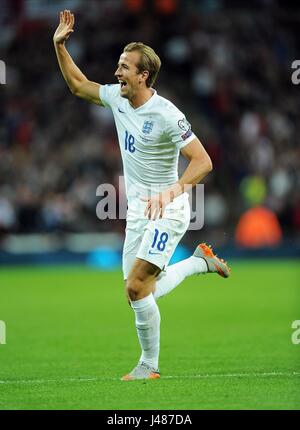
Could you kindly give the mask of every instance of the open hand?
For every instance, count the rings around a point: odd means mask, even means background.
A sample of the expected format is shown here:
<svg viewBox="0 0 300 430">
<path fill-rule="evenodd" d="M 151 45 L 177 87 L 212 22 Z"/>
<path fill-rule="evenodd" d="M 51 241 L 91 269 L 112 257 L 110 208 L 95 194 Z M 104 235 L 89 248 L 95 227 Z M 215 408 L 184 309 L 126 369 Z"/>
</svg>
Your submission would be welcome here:
<svg viewBox="0 0 300 430">
<path fill-rule="evenodd" d="M 148 219 L 154 220 L 158 218 L 162 218 L 164 214 L 165 209 L 168 204 L 173 201 L 174 197 L 173 193 L 168 190 L 162 192 L 157 195 L 152 196 L 148 198 L 146 197 L 142 197 L 141 200 L 147 202 L 147 204 L 145 210 L 144 215 L 148 217 Z"/>
<path fill-rule="evenodd" d="M 70 10 L 65 10 L 62 12 L 60 12 L 60 22 L 58 27 L 57 28 L 53 37 L 54 43 L 61 44 L 65 42 L 69 37 L 72 32 L 74 31 L 73 29 L 75 20 L 73 14 L 71 14 Z"/>
</svg>

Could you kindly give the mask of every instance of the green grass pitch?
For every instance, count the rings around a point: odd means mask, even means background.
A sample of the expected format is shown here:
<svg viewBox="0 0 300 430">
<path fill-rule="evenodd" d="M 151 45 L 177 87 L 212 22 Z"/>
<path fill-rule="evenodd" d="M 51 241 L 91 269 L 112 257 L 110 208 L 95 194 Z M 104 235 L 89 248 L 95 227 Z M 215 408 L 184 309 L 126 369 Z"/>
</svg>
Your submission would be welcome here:
<svg viewBox="0 0 300 430">
<path fill-rule="evenodd" d="M 6 323 L 6 345 L 0 345 L 0 409 L 169 409 L 300 409 L 300 346 L 292 343 L 292 322 L 300 319 L 299 264 L 295 261 L 265 261 L 232 262 L 233 274 L 227 281 L 214 274 L 189 278 L 169 295 L 159 300 L 162 321 L 161 332 L 160 380 L 123 382 L 118 379 L 133 368 L 140 354 L 134 323 L 134 316 L 125 299 L 121 272 L 106 273 L 82 267 L 0 268 L 0 319 Z"/>
</svg>

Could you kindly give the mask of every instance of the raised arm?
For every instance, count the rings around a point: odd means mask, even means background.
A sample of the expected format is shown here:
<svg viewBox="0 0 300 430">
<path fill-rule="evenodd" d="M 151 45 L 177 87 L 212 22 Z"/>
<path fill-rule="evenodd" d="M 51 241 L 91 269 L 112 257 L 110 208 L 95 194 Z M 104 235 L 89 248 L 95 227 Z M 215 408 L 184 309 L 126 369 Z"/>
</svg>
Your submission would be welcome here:
<svg viewBox="0 0 300 430">
<path fill-rule="evenodd" d="M 59 65 L 64 78 L 68 86 L 73 94 L 90 102 L 103 106 L 99 94 L 100 84 L 90 81 L 80 70 L 76 65 L 65 47 L 65 42 L 69 37 L 73 31 L 74 23 L 74 15 L 68 10 L 64 10 L 64 12 L 60 12 L 60 22 L 53 37 L 54 45 Z"/>
</svg>

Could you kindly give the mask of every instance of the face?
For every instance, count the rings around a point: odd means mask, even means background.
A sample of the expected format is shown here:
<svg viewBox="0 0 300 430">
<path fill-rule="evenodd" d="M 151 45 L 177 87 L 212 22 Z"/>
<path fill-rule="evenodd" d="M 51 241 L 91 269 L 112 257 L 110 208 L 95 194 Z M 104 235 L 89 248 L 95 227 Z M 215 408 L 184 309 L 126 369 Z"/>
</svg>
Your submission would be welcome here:
<svg viewBox="0 0 300 430">
<path fill-rule="evenodd" d="M 115 74 L 121 86 L 120 89 L 120 95 L 125 98 L 132 100 L 140 89 L 146 88 L 146 80 L 149 74 L 146 72 L 139 73 L 137 66 L 138 62 L 140 58 L 140 53 L 136 51 L 131 52 L 123 52 L 120 57 L 117 70 L 116 70 Z"/>
</svg>

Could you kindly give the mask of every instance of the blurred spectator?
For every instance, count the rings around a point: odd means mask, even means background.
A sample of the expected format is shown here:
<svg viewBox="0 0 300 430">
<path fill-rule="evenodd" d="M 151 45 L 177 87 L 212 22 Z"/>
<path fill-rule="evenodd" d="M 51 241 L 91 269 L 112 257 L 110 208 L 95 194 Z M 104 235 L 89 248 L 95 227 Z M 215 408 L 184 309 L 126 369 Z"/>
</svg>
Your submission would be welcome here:
<svg viewBox="0 0 300 430">
<path fill-rule="evenodd" d="M 256 248 L 276 246 L 280 244 L 282 237 L 281 229 L 276 215 L 268 209 L 264 207 L 256 207 L 249 210 L 242 215 L 237 225 L 235 238 L 238 245 L 247 248 Z"/>
<path fill-rule="evenodd" d="M 10 231 L 14 229 L 16 221 L 16 217 L 15 210 L 13 206 L 9 200 L 3 196 L 4 197 L 0 197 L 0 232 Z"/>
</svg>

